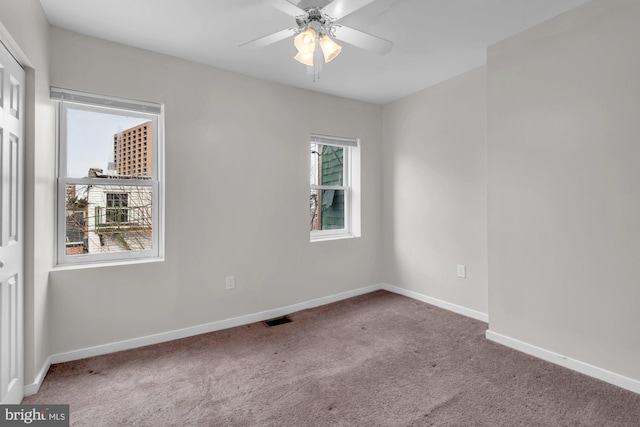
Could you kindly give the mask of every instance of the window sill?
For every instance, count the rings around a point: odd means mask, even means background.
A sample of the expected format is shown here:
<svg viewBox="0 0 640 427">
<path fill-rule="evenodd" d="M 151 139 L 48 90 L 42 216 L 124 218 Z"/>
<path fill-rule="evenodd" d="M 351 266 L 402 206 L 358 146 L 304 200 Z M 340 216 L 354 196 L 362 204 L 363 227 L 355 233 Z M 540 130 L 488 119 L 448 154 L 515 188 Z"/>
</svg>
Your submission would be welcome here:
<svg viewBox="0 0 640 427">
<path fill-rule="evenodd" d="M 319 235 L 313 236 L 309 239 L 311 243 L 336 240 L 351 239 L 358 237 L 352 234 L 336 234 L 334 235 Z"/>
<path fill-rule="evenodd" d="M 131 265 L 153 263 L 160 262 L 164 262 L 164 257 L 151 257 L 149 258 L 132 259 L 101 261 L 88 261 L 84 263 L 72 263 L 55 265 L 51 271 L 58 271 L 77 270 L 93 268 L 125 266 Z"/>
</svg>

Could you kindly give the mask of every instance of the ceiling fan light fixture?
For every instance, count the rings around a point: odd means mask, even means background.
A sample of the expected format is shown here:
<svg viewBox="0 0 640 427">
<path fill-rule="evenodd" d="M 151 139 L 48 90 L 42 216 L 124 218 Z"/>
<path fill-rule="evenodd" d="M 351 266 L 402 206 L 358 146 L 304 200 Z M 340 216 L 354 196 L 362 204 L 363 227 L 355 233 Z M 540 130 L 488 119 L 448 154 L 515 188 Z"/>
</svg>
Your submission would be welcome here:
<svg viewBox="0 0 640 427">
<path fill-rule="evenodd" d="M 244 49 L 252 49 L 269 45 L 292 36 L 297 53 L 294 57 L 295 60 L 307 66 L 307 73 L 314 75 L 314 83 L 318 78 L 324 64 L 332 61 L 341 54 L 342 47 L 333 40 L 339 31 L 339 40 L 344 41 L 354 46 L 382 55 L 388 53 L 392 47 L 392 42 L 363 32 L 337 22 L 346 16 L 377 0 L 323 0 L 324 6 L 305 7 L 305 4 L 313 2 L 309 0 L 263 0 L 295 18 L 295 26 L 287 28 L 240 45 Z"/>
<path fill-rule="evenodd" d="M 340 53 L 342 48 L 333 40 L 327 35 L 326 35 L 320 39 L 319 43 L 323 53 L 325 62 L 328 63 L 337 57 Z"/>
</svg>

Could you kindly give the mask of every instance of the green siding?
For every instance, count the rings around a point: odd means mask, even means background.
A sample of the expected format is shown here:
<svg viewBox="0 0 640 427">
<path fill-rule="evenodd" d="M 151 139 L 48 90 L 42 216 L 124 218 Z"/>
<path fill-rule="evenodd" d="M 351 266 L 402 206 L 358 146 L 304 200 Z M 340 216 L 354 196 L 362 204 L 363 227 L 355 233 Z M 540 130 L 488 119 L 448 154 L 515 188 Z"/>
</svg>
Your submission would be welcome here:
<svg viewBox="0 0 640 427">
<path fill-rule="evenodd" d="M 344 222 L 344 191 L 330 191 L 324 190 L 322 198 L 322 230 L 335 229 L 343 229 L 345 225 Z M 327 185 L 343 185 L 343 171 L 344 149 L 341 147 L 325 146 L 321 157 L 322 163 L 322 184 Z"/>
</svg>

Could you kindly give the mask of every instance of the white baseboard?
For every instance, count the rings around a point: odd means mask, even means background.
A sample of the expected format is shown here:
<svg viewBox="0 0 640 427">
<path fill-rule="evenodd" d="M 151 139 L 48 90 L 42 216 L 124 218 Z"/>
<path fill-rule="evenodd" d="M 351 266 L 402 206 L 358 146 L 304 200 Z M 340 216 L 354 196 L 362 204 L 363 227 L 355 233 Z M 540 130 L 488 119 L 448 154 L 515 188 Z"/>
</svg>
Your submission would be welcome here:
<svg viewBox="0 0 640 427">
<path fill-rule="evenodd" d="M 23 389 L 23 394 L 25 397 L 34 395 L 38 392 L 41 385 L 52 363 L 51 361 L 52 357 L 50 355 L 45 361 L 42 366 L 40 370 L 37 374 L 33 383 L 28 385 L 25 385 Z"/>
<path fill-rule="evenodd" d="M 441 300 L 408 290 L 384 283 L 381 286 L 384 290 L 412 298 L 456 313 L 488 323 L 488 314 L 477 311 L 461 306 Z"/>
<path fill-rule="evenodd" d="M 116 352 L 169 341 L 258 322 L 290 314 L 295 312 L 328 304 L 368 293 L 382 289 L 382 285 L 377 284 L 361 288 L 311 300 L 274 309 L 223 320 L 167 332 L 81 349 L 52 355 L 45 362 L 33 383 L 24 387 L 24 395 L 29 396 L 37 393 L 49 369 L 52 364 L 67 362 Z"/>
<path fill-rule="evenodd" d="M 195 326 L 123 341 L 57 354 L 51 357 L 51 363 L 61 363 L 135 348 L 174 340 L 258 322 L 293 313 L 302 310 L 317 307 L 372 292 L 381 289 L 381 285 L 370 286 L 311 300 L 274 309 Z"/>
<path fill-rule="evenodd" d="M 485 333 L 487 339 L 549 362 L 553 363 L 603 381 L 633 392 L 640 394 L 640 381 L 632 379 L 598 367 L 589 364 L 527 343 L 489 330 Z"/>
</svg>

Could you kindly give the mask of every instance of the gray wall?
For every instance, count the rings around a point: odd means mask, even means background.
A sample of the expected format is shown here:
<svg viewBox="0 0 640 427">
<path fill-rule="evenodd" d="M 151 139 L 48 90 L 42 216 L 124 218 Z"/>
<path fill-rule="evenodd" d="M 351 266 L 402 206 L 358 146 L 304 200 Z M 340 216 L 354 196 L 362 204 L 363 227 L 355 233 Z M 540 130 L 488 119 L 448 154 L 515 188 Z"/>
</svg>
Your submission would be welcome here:
<svg viewBox="0 0 640 427">
<path fill-rule="evenodd" d="M 640 140 L 640 3 L 636 0 L 596 0 L 494 46 L 488 51 L 488 173 L 489 297 L 490 329 L 495 332 L 640 381 L 640 309 Z"/>
<path fill-rule="evenodd" d="M 283 86 L 54 28 L 51 37 L 53 86 L 163 103 L 165 107 L 166 175 L 166 262 L 84 269 L 59 269 L 51 272 L 49 309 L 52 328 L 52 354 L 56 354 L 250 314 L 376 284 L 380 280 L 379 251 L 381 244 L 381 107 Z M 311 132 L 361 138 L 362 237 L 355 239 L 309 243 L 309 137 Z M 226 275 L 236 275 L 236 290 L 225 291 Z"/>
<path fill-rule="evenodd" d="M 384 263 L 383 281 L 392 285 L 482 313 L 487 313 L 487 231 L 486 204 L 486 67 L 481 67 L 385 106 L 384 113 L 384 237 Z M 467 279 L 461 279 L 456 276 L 456 264 L 467 265 Z"/>
</svg>

